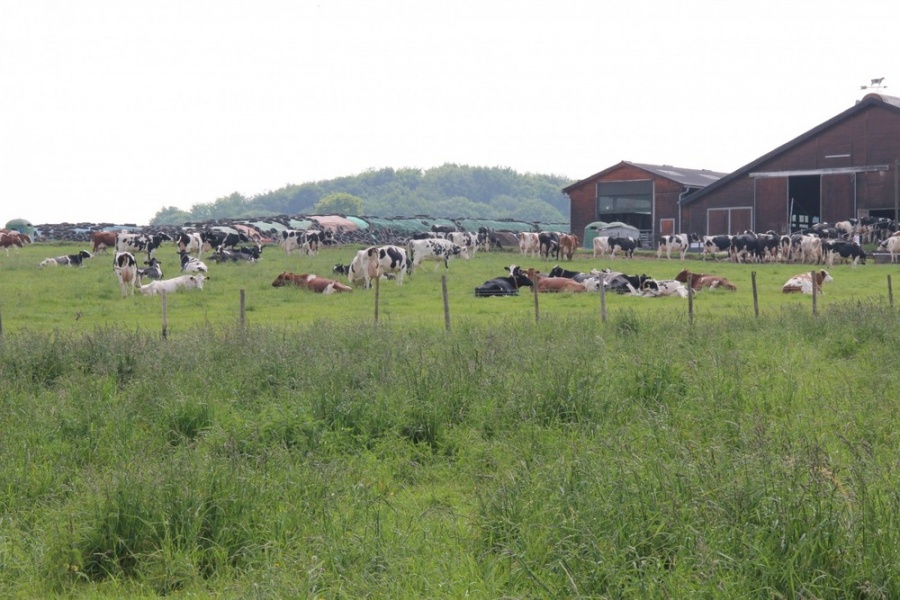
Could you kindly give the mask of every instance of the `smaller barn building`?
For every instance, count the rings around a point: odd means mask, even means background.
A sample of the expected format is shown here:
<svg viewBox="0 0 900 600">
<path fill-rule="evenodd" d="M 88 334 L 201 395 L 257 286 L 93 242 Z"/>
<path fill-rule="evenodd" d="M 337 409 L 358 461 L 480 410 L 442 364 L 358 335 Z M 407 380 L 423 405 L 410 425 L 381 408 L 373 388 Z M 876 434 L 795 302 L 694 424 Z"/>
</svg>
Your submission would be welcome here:
<svg viewBox="0 0 900 600">
<path fill-rule="evenodd" d="M 659 236 L 686 231 L 680 222 L 680 205 L 685 199 L 722 178 L 726 174 L 712 171 L 623 161 L 563 189 L 570 199 L 571 211 L 571 231 L 579 235 L 594 221 L 621 222 L 639 229 L 643 242 L 651 245 Z"/>
</svg>

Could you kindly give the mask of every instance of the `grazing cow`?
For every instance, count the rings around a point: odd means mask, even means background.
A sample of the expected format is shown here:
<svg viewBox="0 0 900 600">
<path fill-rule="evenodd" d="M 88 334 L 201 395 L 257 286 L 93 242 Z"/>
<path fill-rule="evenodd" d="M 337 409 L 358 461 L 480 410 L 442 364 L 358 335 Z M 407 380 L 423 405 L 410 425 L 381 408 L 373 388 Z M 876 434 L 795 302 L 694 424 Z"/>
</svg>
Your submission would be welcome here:
<svg viewBox="0 0 900 600">
<path fill-rule="evenodd" d="M 164 293 L 173 293 L 179 290 L 203 289 L 203 282 L 209 278 L 199 273 L 195 275 L 182 275 L 171 279 L 151 281 L 150 283 L 140 286 L 139 290 L 142 295 L 156 295 Z"/>
<path fill-rule="evenodd" d="M 408 253 L 412 258 L 411 270 L 418 266 L 424 261 L 428 260 L 439 261 L 443 261 L 446 269 L 449 269 L 449 261 L 454 257 L 460 256 L 462 250 L 460 246 L 446 239 L 426 239 L 424 240 L 410 240 L 407 247 Z M 435 269 L 439 268 L 439 264 Z"/>
<path fill-rule="evenodd" d="M 679 282 L 686 284 L 690 278 L 690 288 L 696 292 L 704 288 L 715 289 L 724 289 L 736 291 L 736 286 L 727 279 L 723 277 L 709 274 L 693 273 L 686 269 L 684 269 L 676 275 L 674 279 Z"/>
<path fill-rule="evenodd" d="M 83 266 L 83 261 L 94 257 L 91 253 L 85 250 L 81 250 L 77 254 L 73 254 L 44 259 L 40 264 L 41 267 L 50 266 Z"/>
<path fill-rule="evenodd" d="M 701 245 L 702 247 L 702 256 L 704 260 L 709 253 L 715 259 L 717 253 L 722 252 L 730 253 L 732 236 L 730 235 L 718 235 L 714 236 L 703 236 Z"/>
<path fill-rule="evenodd" d="M 188 254 L 195 252 L 198 260 L 201 256 L 204 244 L 201 234 L 198 232 L 182 232 L 174 240 L 179 252 L 187 252 Z"/>
<path fill-rule="evenodd" d="M 141 284 L 143 279 L 145 278 L 153 280 L 160 280 L 163 278 L 163 274 L 160 262 L 155 258 L 151 258 L 149 261 L 145 261 L 145 265 L 149 266 L 146 268 L 138 268 L 137 273 L 138 283 Z"/>
<path fill-rule="evenodd" d="M 106 253 L 107 249 L 111 247 L 114 248 L 116 247 L 117 232 L 101 231 L 91 232 L 92 252 L 95 253 L 101 252 Z"/>
<path fill-rule="evenodd" d="M 867 255 L 860 245 L 853 241 L 839 240 L 826 240 L 822 242 L 825 255 L 825 262 L 828 268 L 833 268 L 834 258 L 838 257 L 850 263 L 852 267 L 856 267 L 858 263 L 865 264 Z"/>
<path fill-rule="evenodd" d="M 529 255 L 533 258 L 535 254 L 540 252 L 540 245 L 539 234 L 534 232 L 521 232 L 518 234 L 520 254 L 523 256 Z"/>
<path fill-rule="evenodd" d="M 890 253 L 891 259 L 891 263 L 895 263 L 897 255 L 900 254 L 900 237 L 896 236 L 891 236 L 879 243 L 878 248 L 879 251 Z"/>
<path fill-rule="evenodd" d="M 643 282 L 640 295 L 647 297 L 661 297 L 676 296 L 686 298 L 689 294 L 689 290 L 681 282 L 674 280 L 661 280 L 649 279 Z"/>
<path fill-rule="evenodd" d="M 532 281 L 519 266 L 513 265 L 505 268 L 510 274 L 509 276 L 495 278 L 487 281 L 475 288 L 475 297 L 503 296 L 509 296 L 518 295 L 519 288 L 524 287 L 529 287 L 533 285 Z"/>
<path fill-rule="evenodd" d="M 572 279 L 563 277 L 549 277 L 541 274 L 533 268 L 529 268 L 527 272 L 527 277 L 532 281 L 538 292 L 544 293 L 572 292 L 577 293 L 586 291 L 585 287 Z"/>
<path fill-rule="evenodd" d="M 471 259 L 477 251 L 478 243 L 477 235 L 469 232 L 448 232 L 446 239 L 460 246 L 461 248 L 461 256 L 467 260 Z"/>
<path fill-rule="evenodd" d="M 553 255 L 557 261 L 559 259 L 560 245 L 560 234 L 555 232 L 538 232 L 539 248 L 539 254 L 541 258 L 549 260 L 550 256 Z"/>
<path fill-rule="evenodd" d="M 129 252 L 117 252 L 114 258 L 113 265 L 113 269 L 120 286 L 122 297 L 124 298 L 128 295 L 134 296 L 134 288 L 138 278 L 138 271 L 136 261 L 134 255 Z"/>
<path fill-rule="evenodd" d="M 185 251 L 179 252 L 181 271 L 187 273 L 199 272 L 202 273 L 208 273 L 208 269 L 204 262 L 196 258 L 192 257 Z"/>
<path fill-rule="evenodd" d="M 608 239 L 608 243 L 610 250 L 610 258 L 614 259 L 617 250 L 621 250 L 626 258 L 633 258 L 634 249 L 642 247 L 642 244 L 640 240 L 630 236 L 610 236 Z"/>
<path fill-rule="evenodd" d="M 336 292 L 352 292 L 353 288 L 335 280 L 317 276 L 314 274 L 296 274 L 288 272 L 282 272 L 272 283 L 272 287 L 295 286 L 310 290 L 314 292 L 329 295 Z"/>
<path fill-rule="evenodd" d="M 593 250 L 593 258 L 597 258 L 598 253 L 601 258 L 605 258 L 606 253 L 610 251 L 609 242 L 608 244 L 609 236 L 600 236 L 593 238 L 592 242 Z"/>
<path fill-rule="evenodd" d="M 812 294 L 813 284 L 813 275 L 808 272 L 793 276 L 782 287 L 782 293 L 797 293 Z M 832 277 L 826 270 L 814 271 L 816 292 L 822 293 L 822 284 L 833 281 Z"/>
<path fill-rule="evenodd" d="M 680 233 L 682 234 L 662 235 L 659 242 L 657 257 L 659 259 L 665 251 L 667 259 L 671 259 L 671 253 L 673 250 L 679 253 L 680 260 L 684 260 L 692 242 L 696 242 L 700 240 L 696 234 L 690 234 Z"/>
<path fill-rule="evenodd" d="M 578 246 L 578 237 L 572 234 L 564 234 L 559 236 L 559 252 L 562 256 L 564 258 L 570 261 L 572 260 Z"/>
</svg>

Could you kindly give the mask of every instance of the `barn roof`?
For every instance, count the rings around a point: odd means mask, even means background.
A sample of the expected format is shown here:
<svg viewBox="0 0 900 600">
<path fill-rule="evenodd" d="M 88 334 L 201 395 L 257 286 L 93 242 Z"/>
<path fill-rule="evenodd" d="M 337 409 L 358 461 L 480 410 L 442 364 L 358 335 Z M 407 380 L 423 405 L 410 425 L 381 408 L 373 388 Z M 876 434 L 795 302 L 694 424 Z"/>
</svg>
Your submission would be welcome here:
<svg viewBox="0 0 900 600">
<path fill-rule="evenodd" d="M 851 107 L 799 136 L 720 179 L 714 183 L 692 194 L 684 199 L 682 205 L 690 204 L 728 183 L 746 176 L 755 170 L 758 166 L 787 151 L 819 135 L 836 124 L 873 106 L 881 106 L 900 114 L 900 98 L 874 93 L 870 93 Z"/>
<path fill-rule="evenodd" d="M 628 161 L 622 161 L 615 165 L 579 181 L 561 190 L 566 193 L 573 189 L 580 187 L 586 182 L 600 177 L 624 165 L 628 165 L 638 168 L 656 176 L 671 180 L 686 187 L 703 188 L 710 185 L 727 174 L 703 169 L 694 169 L 664 165 L 656 165 L 644 163 L 636 163 Z"/>
</svg>

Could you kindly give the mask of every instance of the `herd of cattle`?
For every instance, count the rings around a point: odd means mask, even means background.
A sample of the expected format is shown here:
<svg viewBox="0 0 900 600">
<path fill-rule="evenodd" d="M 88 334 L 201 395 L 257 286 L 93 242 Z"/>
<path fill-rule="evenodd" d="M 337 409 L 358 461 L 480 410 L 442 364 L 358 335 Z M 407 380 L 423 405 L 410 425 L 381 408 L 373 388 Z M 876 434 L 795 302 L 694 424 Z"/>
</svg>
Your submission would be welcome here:
<svg viewBox="0 0 900 600">
<path fill-rule="evenodd" d="M 147 296 L 187 289 L 203 289 L 203 282 L 209 279 L 208 268 L 201 258 L 205 252 L 216 263 L 235 261 L 255 262 L 261 259 L 264 245 L 242 233 L 226 233 L 216 230 L 167 233 L 92 232 L 91 250 L 44 259 L 39 266 L 79 266 L 97 254 L 114 250 L 114 270 L 123 298 L 136 290 Z M 786 237 L 771 232 L 713 236 L 678 234 L 661 236 L 656 256 L 684 260 L 690 247 L 699 247 L 703 258 L 725 258 L 737 262 L 799 262 L 832 267 L 837 259 L 856 265 L 868 257 L 861 244 L 877 242 L 879 249 L 890 254 L 892 264 L 900 253 L 900 236 L 893 227 L 867 227 L 859 221 L 845 221 L 833 226 L 821 224 Z M 325 294 L 353 291 L 355 285 L 370 288 L 374 279 L 393 279 L 399 285 L 426 261 L 434 261 L 448 269 L 452 258 L 472 259 L 478 250 L 488 251 L 498 244 L 488 229 L 471 232 L 447 230 L 435 226 L 432 231 L 415 234 L 402 244 L 371 245 L 356 252 L 349 264 L 335 264 L 332 274 L 346 277 L 348 283 L 311 274 L 282 272 L 271 285 L 276 287 L 295 286 Z M 531 287 L 539 292 L 582 292 L 599 290 L 648 297 L 672 296 L 685 297 L 704 288 L 736 291 L 736 286 L 723 277 L 707 273 L 693 273 L 684 268 L 675 278 L 662 280 L 605 269 L 585 273 L 566 270 L 558 264 L 546 274 L 514 265 L 507 267 L 508 274 L 485 282 L 474 290 L 477 297 L 516 295 L 522 287 Z M 518 234 L 520 256 L 572 261 L 579 244 L 578 236 L 558 232 L 523 232 Z M 323 246 L 336 243 L 326 230 L 283 230 L 279 244 L 286 254 L 316 255 Z M 594 237 L 593 257 L 633 258 L 635 249 L 643 247 L 638 238 L 624 236 Z M 822 284 L 833 278 L 823 269 L 794 276 L 782 288 L 785 293 L 821 291 Z M 181 275 L 164 280 L 162 266 L 153 254 L 166 241 L 177 246 Z M 4 230 L 0 232 L 0 248 L 22 247 L 32 241 L 26 235 Z M 138 256 L 147 258 L 139 268 Z"/>
</svg>

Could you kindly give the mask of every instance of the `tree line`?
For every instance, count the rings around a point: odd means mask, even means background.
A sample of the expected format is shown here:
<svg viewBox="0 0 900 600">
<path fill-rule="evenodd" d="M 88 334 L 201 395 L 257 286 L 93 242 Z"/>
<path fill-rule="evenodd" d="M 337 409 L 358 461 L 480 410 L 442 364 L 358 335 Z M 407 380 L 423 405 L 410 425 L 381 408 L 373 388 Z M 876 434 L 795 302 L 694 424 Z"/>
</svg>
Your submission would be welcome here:
<svg viewBox="0 0 900 600">
<path fill-rule="evenodd" d="M 195 204 L 187 210 L 172 206 L 161 208 L 152 218 L 150 225 L 179 225 L 185 222 L 280 215 L 319 214 L 363 215 L 377 217 L 427 215 L 444 218 L 516 219 L 525 221 L 564 222 L 570 220 L 569 199 L 561 190 L 574 181 L 562 176 L 526 173 L 521 174 L 509 168 L 445 164 L 428 170 L 410 168 L 396 169 L 390 168 L 374 169 L 355 175 L 320 181 L 289 185 L 249 197 L 237 192 L 219 198 L 212 202 Z"/>
</svg>

